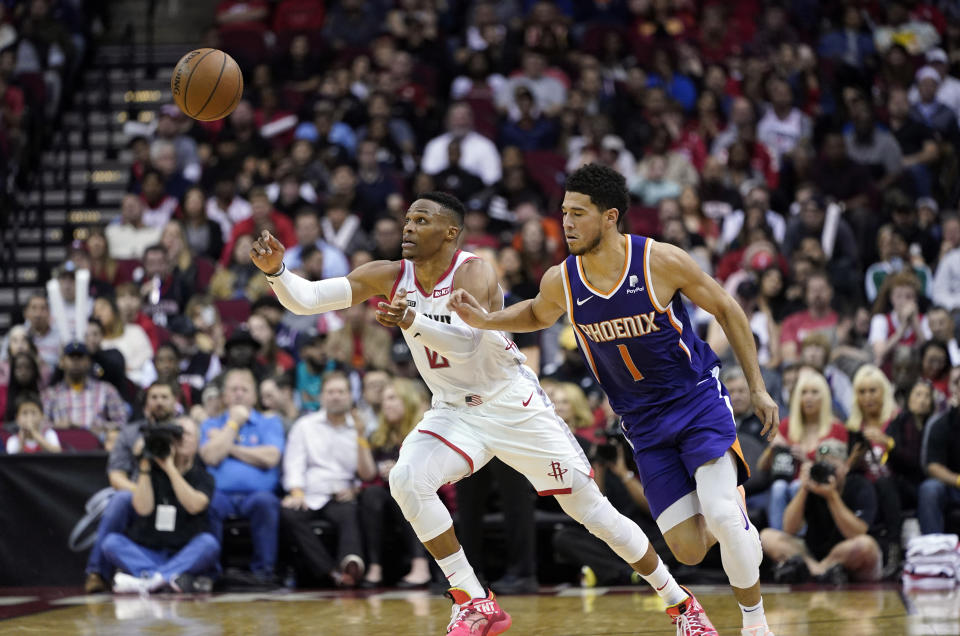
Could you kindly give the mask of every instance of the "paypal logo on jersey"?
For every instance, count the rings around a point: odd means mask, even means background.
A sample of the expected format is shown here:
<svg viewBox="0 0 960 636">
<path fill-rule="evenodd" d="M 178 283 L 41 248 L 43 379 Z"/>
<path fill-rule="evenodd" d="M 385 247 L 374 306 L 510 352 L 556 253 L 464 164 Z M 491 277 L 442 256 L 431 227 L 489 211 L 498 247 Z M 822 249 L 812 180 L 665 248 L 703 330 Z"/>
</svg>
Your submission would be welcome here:
<svg viewBox="0 0 960 636">
<path fill-rule="evenodd" d="M 633 274 L 629 276 L 629 288 L 625 293 L 630 294 L 641 292 L 645 290 L 644 286 L 636 286 L 638 282 L 639 278 L 637 275 Z"/>
</svg>

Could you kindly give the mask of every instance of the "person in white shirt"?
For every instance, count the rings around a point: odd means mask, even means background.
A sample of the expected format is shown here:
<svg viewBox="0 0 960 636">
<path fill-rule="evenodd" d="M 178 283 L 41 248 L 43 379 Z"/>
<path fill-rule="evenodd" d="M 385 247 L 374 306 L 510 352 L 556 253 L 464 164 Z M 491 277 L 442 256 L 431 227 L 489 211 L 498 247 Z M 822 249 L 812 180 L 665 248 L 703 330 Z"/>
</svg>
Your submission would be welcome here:
<svg viewBox="0 0 960 636">
<path fill-rule="evenodd" d="M 233 225 L 252 216 L 252 206 L 248 201 L 236 194 L 236 185 L 232 177 L 224 175 L 217 179 L 214 188 L 214 195 L 207 200 L 206 209 L 207 217 L 219 224 L 223 235 L 223 240 L 227 241 L 230 237 Z"/>
<path fill-rule="evenodd" d="M 162 233 L 162 226 L 153 227 L 145 225 L 143 220 L 144 210 L 143 200 L 135 194 L 129 193 L 124 195 L 121 205 L 121 215 L 105 228 L 110 257 L 114 259 L 133 259 L 140 260 L 148 246 L 158 243 Z"/>
<path fill-rule="evenodd" d="M 449 109 L 447 115 L 447 132 L 434 138 L 428 142 L 424 150 L 421 165 L 422 170 L 428 174 L 434 175 L 449 167 L 448 150 L 451 139 L 459 138 L 461 146 L 460 167 L 476 175 L 487 185 L 492 185 L 500 180 L 502 175 L 502 166 L 500 156 L 494 142 L 473 130 L 473 115 L 471 107 L 465 103 L 455 103 Z"/>
<path fill-rule="evenodd" d="M 780 78 L 772 78 L 768 85 L 771 105 L 757 126 L 757 139 L 766 145 L 770 152 L 778 169 L 783 156 L 793 150 L 802 140 L 812 138 L 812 123 L 809 117 L 793 106 L 793 94 L 789 83 Z"/>
<path fill-rule="evenodd" d="M 926 63 L 937 71 L 941 79 L 936 94 L 936 100 L 951 108 L 960 118 L 960 80 L 951 76 L 949 72 L 950 68 L 947 53 L 941 48 L 934 48 L 926 53 Z M 920 102 L 920 93 L 915 83 L 910 89 L 908 96 L 910 103 L 915 104 Z"/>
<path fill-rule="evenodd" d="M 360 480 L 370 480 L 376 476 L 377 470 L 369 445 L 364 435 L 365 421 L 351 411 L 350 381 L 347 375 L 337 370 L 324 375 L 321 396 L 322 410 L 298 419 L 288 435 L 283 462 L 284 488 L 289 494 L 282 500 L 281 531 L 290 543 L 297 546 L 301 556 L 298 574 L 330 579 L 338 585 L 351 586 L 360 583 L 364 568 L 362 542 L 356 498 Z M 315 519 L 325 519 L 338 527 L 338 546 L 336 559 L 332 558 L 313 532 L 310 522 Z"/>
</svg>

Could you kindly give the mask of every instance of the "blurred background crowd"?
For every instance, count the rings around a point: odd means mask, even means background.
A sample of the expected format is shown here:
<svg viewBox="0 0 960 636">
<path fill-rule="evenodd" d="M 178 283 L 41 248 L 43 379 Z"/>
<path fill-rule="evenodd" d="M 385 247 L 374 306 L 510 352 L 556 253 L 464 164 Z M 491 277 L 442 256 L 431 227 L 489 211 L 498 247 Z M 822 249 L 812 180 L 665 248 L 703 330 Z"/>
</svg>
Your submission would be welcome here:
<svg viewBox="0 0 960 636">
<path fill-rule="evenodd" d="M 118 445 L 129 422 L 185 415 L 205 431 L 222 426 L 237 406 L 284 425 L 276 446 L 281 452 L 301 417 L 341 409 L 372 451 L 377 471 L 341 465 L 336 490 L 350 503 L 383 483 L 402 439 L 430 402 L 401 337 L 373 320 L 375 303 L 315 317 L 285 313 L 248 257 L 253 237 L 267 228 L 287 247 L 286 265 L 311 280 L 337 277 L 372 259 L 399 259 L 403 214 L 418 192 L 442 190 L 460 197 L 468 211 L 462 247 L 488 260 L 497 270 L 508 304 L 534 296 L 543 273 L 566 256 L 559 213 L 565 175 L 590 161 L 621 171 L 631 191 L 628 230 L 683 247 L 738 300 L 750 320 L 768 389 L 781 406 L 782 422 L 773 443 L 761 439 L 745 382 L 721 329 L 709 314 L 691 307 L 701 335 L 720 355 L 743 448 L 755 471 L 746 493 L 757 524 L 790 531 L 796 518 L 783 520 L 815 461 L 832 454 L 828 438 L 845 443 L 841 473 L 860 476 L 875 493 L 872 514 L 855 509 L 882 551 L 886 576 L 897 570 L 901 540 L 910 533 L 943 531 L 960 496 L 960 359 L 956 321 L 960 313 L 960 126 L 960 12 L 954 2 L 614 0 L 574 2 L 418 0 L 223 0 L 203 45 L 229 50 L 245 71 L 244 99 L 227 119 L 203 124 L 164 104 L 150 124 L 131 123 L 129 180 L 120 215 L 105 226 L 82 228 L 48 290 L 23 304 L 23 321 L 4 336 L 0 358 L 0 402 L 7 453 Z M 21 115 L 36 90 L 59 100 L 84 40 L 68 1 L 37 0 L 14 7 L 0 2 L 0 157 L 20 158 L 32 132 Z M 617 480 L 630 471 L 608 403 L 578 353 L 571 328 L 562 326 L 515 338 L 566 421 L 589 450 L 602 476 Z M 532 548 L 534 493 L 500 467 L 486 469 L 501 495 L 466 481 L 445 499 L 461 518 L 497 508 L 524 530 L 511 538 L 518 555 L 502 589 L 521 589 L 537 576 Z M 350 532 L 364 539 L 339 551 L 379 566 L 377 511 L 390 507 L 379 492 Z M 286 458 L 276 453 L 263 487 L 289 510 Z M 227 391 L 224 376 L 234 368 L 252 370 L 252 392 Z M 426 559 L 410 540 L 408 584 L 426 581 Z M 326 395 L 325 374 L 336 371 L 349 393 L 346 406 Z M 151 406 L 146 390 L 158 383 L 172 387 L 170 408 Z M 643 496 L 626 487 L 623 505 L 643 517 Z M 274 563 L 261 557 L 259 574 L 267 576 Z M 610 564 L 612 578 L 630 575 Z"/>
</svg>

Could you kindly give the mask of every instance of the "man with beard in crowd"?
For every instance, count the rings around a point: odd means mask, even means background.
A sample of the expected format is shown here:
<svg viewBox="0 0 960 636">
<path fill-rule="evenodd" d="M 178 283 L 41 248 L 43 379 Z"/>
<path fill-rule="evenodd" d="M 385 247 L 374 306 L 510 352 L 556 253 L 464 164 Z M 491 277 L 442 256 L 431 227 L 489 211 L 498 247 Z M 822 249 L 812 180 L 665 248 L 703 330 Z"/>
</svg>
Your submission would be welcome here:
<svg viewBox="0 0 960 636">
<path fill-rule="evenodd" d="M 124 532 L 131 518 L 132 506 L 131 500 L 139 474 L 137 458 L 142 454 L 144 446 L 142 430 L 146 427 L 172 421 L 177 412 L 177 391 L 173 385 L 158 380 L 147 389 L 143 410 L 144 417 L 123 426 L 115 442 L 107 463 L 107 473 L 110 485 L 116 490 L 105 510 L 98 527 L 97 537 L 87 563 L 84 589 L 87 595 L 107 590 L 106 582 L 110 579 L 112 567 L 102 552 L 102 543 L 107 534 Z"/>
</svg>

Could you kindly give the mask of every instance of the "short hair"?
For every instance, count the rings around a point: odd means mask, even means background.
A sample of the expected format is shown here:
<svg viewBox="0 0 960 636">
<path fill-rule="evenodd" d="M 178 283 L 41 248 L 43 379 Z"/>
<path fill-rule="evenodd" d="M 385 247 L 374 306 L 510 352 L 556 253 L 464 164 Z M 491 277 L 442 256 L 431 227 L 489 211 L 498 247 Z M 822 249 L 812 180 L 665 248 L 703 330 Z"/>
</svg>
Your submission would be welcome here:
<svg viewBox="0 0 960 636">
<path fill-rule="evenodd" d="M 336 379 L 342 379 L 346 383 L 349 391 L 351 383 L 349 376 L 344 370 L 334 369 L 324 373 L 321 378 L 321 386 L 325 386 L 329 380 Z"/>
<path fill-rule="evenodd" d="M 308 244 L 310 245 L 303 246 L 301 250 L 300 257 L 301 263 L 305 263 L 308 259 L 314 255 L 314 253 L 322 252 L 317 246 L 313 244 Z"/>
<path fill-rule="evenodd" d="M 171 341 L 167 341 L 157 346 L 154 355 L 154 359 L 161 349 L 170 349 L 179 360 L 181 358 L 181 354 L 179 348 Z"/>
<path fill-rule="evenodd" d="M 617 221 L 618 230 L 624 227 L 626 213 L 629 207 L 629 196 L 624 176 L 612 168 L 596 163 L 589 163 L 573 172 L 566 180 L 565 188 L 566 192 L 574 192 L 584 194 L 590 198 L 591 202 L 603 211 L 610 209 L 617 209 L 619 213 Z"/>
<path fill-rule="evenodd" d="M 416 198 L 432 201 L 438 204 L 451 216 L 458 228 L 463 227 L 466 210 L 462 202 L 456 197 L 448 193 L 436 191 L 429 192 L 418 194 Z"/>
<path fill-rule="evenodd" d="M 13 412 L 15 415 L 19 414 L 20 409 L 26 404 L 34 404 L 43 414 L 43 404 L 39 394 L 32 391 L 29 391 L 18 394 L 16 398 Z"/>
<path fill-rule="evenodd" d="M 156 243 L 149 246 L 144 250 L 143 255 L 145 260 L 147 254 L 151 252 L 161 252 L 165 256 L 168 254 L 167 249 L 162 243 Z"/>
<path fill-rule="evenodd" d="M 265 188 L 261 186 L 253 186 L 248 193 L 247 200 L 251 201 L 255 198 L 262 198 L 267 199 L 268 203 L 270 201 L 269 196 Z"/>
<path fill-rule="evenodd" d="M 318 211 L 314 208 L 310 206 L 302 206 L 297 210 L 295 214 L 294 219 L 304 216 L 309 216 L 315 219 L 319 219 L 319 215 Z"/>
<path fill-rule="evenodd" d="M 285 373 L 280 373 L 267 377 L 264 381 L 270 380 L 276 384 L 278 388 L 293 390 L 295 389 L 295 381 L 290 372 L 283 372 Z"/>
<path fill-rule="evenodd" d="M 164 387 L 170 390 L 174 397 L 178 397 L 178 388 L 172 383 L 160 380 L 156 380 L 149 385 L 144 393 L 144 399 L 148 395 L 151 390 L 158 387 Z"/>
</svg>

